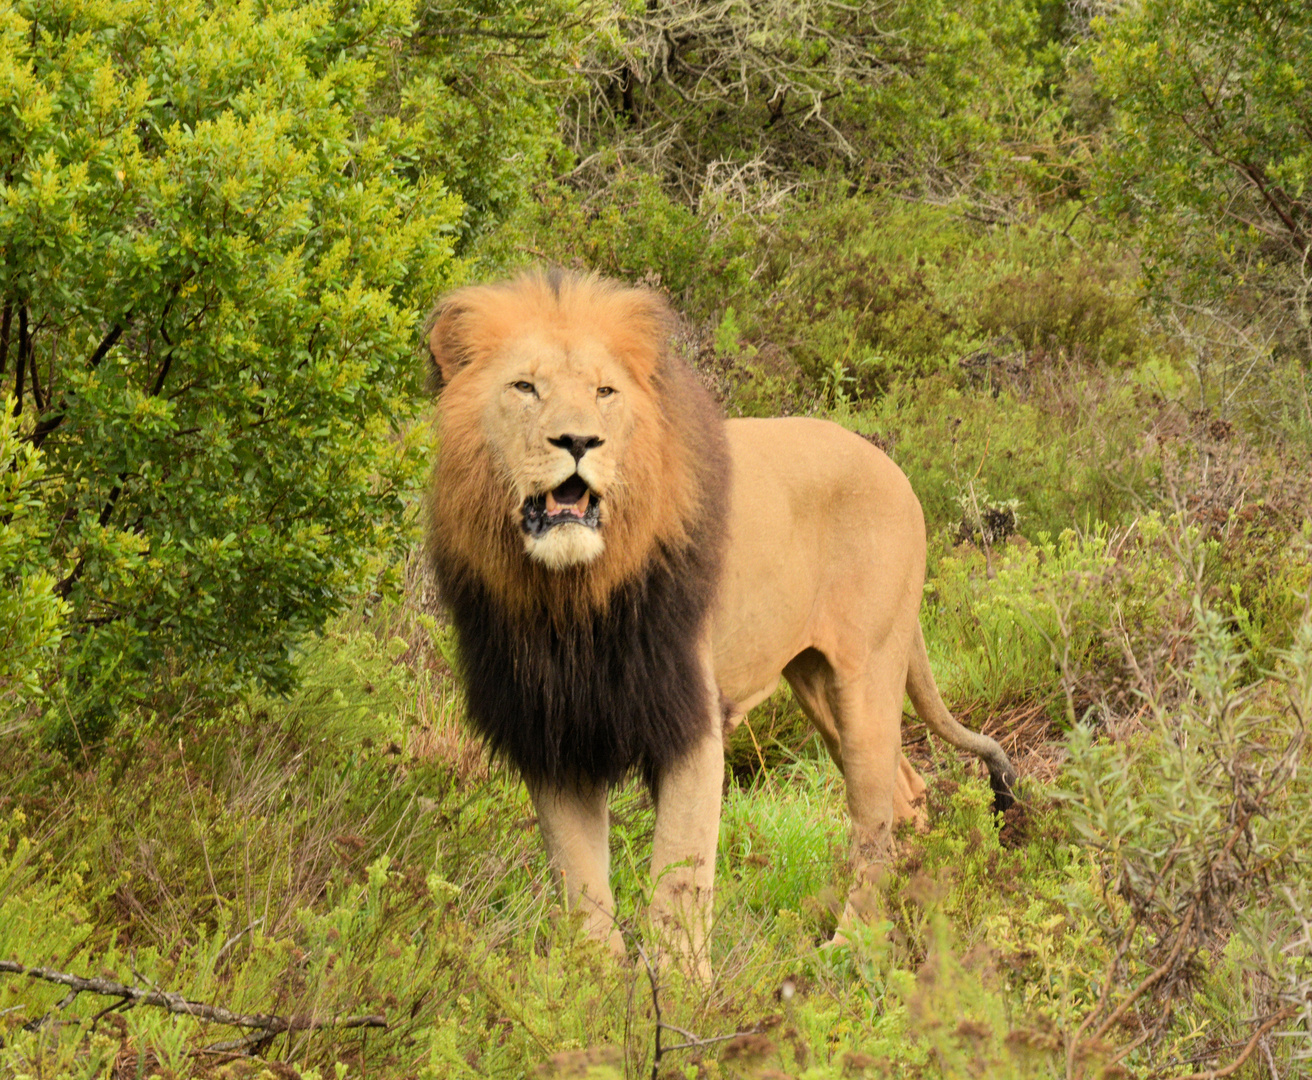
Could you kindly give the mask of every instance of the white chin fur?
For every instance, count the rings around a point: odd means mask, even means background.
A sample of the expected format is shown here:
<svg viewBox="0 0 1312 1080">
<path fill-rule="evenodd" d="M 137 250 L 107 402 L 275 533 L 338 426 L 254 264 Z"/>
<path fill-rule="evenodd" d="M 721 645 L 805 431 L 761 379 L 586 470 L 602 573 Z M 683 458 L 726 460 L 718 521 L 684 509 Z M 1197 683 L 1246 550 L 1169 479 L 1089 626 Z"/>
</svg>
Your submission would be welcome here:
<svg viewBox="0 0 1312 1080">
<path fill-rule="evenodd" d="M 597 530 L 583 525 L 567 524 L 553 527 L 541 538 L 525 537 L 528 555 L 552 570 L 562 570 L 572 566 L 583 565 L 591 562 L 601 555 L 606 543 Z"/>
</svg>

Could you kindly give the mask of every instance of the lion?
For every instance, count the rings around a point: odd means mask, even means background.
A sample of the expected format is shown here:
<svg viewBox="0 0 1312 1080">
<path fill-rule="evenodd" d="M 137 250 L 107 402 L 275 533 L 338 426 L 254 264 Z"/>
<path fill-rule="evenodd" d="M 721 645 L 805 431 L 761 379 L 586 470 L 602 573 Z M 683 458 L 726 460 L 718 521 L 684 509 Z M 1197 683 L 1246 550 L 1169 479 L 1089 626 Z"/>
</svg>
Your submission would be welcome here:
<svg viewBox="0 0 1312 1080">
<path fill-rule="evenodd" d="M 427 499 L 427 553 L 454 624 L 469 718 L 492 752 L 515 769 L 527 785 L 566 907 L 583 911 L 588 932 L 623 952 L 609 880 L 607 792 L 631 774 L 640 773 L 655 797 L 651 917 L 702 974 L 710 973 L 706 956 L 727 734 L 785 678 L 844 776 L 857 880 L 843 920 L 860 917 L 892 849 L 895 824 L 918 816 L 925 784 L 900 752 L 904 692 L 931 731 L 984 760 L 1000 807 L 1007 806 L 1016 775 L 999 744 L 958 724 L 945 707 L 933 680 L 918 617 L 927 558 L 923 513 L 906 477 L 878 447 L 833 423 L 808 418 L 725 420 L 694 374 L 669 348 L 672 313 L 658 294 L 600 278 L 552 271 L 456 290 L 438 303 L 430 331 L 439 447 Z"/>
</svg>

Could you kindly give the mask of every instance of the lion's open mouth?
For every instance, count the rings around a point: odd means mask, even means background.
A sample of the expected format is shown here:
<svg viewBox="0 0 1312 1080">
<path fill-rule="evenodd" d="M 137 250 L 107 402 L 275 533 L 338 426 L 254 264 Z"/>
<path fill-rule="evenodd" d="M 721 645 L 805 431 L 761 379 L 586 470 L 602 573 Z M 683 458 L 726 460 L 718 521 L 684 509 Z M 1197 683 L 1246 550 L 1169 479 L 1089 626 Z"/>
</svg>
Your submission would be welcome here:
<svg viewBox="0 0 1312 1080">
<path fill-rule="evenodd" d="M 526 498 L 522 507 L 523 528 L 530 536 L 539 537 L 555 526 L 567 524 L 580 524 L 595 529 L 600 528 L 599 496 L 591 491 L 584 480 L 576 473 L 550 492 Z"/>
</svg>

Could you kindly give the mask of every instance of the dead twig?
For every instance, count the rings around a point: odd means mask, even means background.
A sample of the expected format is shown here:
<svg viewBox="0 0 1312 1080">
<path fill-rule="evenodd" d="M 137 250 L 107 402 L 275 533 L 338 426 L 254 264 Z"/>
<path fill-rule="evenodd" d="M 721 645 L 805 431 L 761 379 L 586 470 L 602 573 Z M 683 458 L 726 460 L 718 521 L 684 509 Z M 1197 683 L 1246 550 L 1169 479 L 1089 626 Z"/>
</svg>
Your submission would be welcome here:
<svg viewBox="0 0 1312 1080">
<path fill-rule="evenodd" d="M 1270 1016 L 1253 1034 L 1239 1056 L 1228 1065 L 1223 1068 L 1174 1077 L 1170 1080 L 1222 1080 L 1241 1068 L 1256 1048 L 1264 1035 L 1281 1022 L 1297 1015 L 1299 1009 L 1288 1007 Z"/>
<path fill-rule="evenodd" d="M 637 953 L 645 969 L 650 986 L 654 1023 L 654 1049 L 651 1078 L 657 1080 L 663 1056 L 673 1051 L 702 1047 L 735 1039 L 745 1035 L 756 1034 L 762 1030 L 758 1027 L 746 1032 L 734 1032 L 730 1034 L 703 1038 L 688 1030 L 670 1023 L 663 1018 L 660 1001 L 660 985 L 657 969 L 640 943 L 635 942 Z M 682 1036 L 687 1041 L 667 1046 L 662 1045 L 662 1031 L 670 1031 Z"/>
<path fill-rule="evenodd" d="M 285 1017 L 269 1014 L 239 1014 L 222 1007 L 191 1001 L 182 996 L 159 989 L 149 989 L 102 978 L 86 978 L 46 968 L 31 968 L 14 961 L 0 961 L 0 973 L 16 974 L 69 987 L 71 993 L 63 1000 L 69 1003 L 76 994 L 85 992 L 118 998 L 135 1006 L 142 1005 L 160 1007 L 174 1014 L 187 1015 L 228 1026 L 253 1029 L 261 1033 L 260 1039 L 290 1031 L 318 1030 L 328 1028 L 388 1028 L 386 1016 L 377 1014 L 324 1018 L 300 1015 Z"/>
</svg>

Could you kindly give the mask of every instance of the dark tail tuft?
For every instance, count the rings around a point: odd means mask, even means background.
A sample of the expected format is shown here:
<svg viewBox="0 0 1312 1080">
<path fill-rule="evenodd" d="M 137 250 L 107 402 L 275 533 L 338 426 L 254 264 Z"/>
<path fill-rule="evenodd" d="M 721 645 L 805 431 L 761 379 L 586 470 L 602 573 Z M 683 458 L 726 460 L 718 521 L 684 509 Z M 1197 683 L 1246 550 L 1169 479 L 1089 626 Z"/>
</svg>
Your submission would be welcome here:
<svg viewBox="0 0 1312 1080">
<path fill-rule="evenodd" d="M 1015 786 L 1017 782 L 1017 774 L 1013 768 L 1008 767 L 1006 771 L 998 771 L 990 770 L 990 782 L 994 795 L 994 809 L 997 814 L 1002 815 L 1016 803 Z"/>
</svg>

